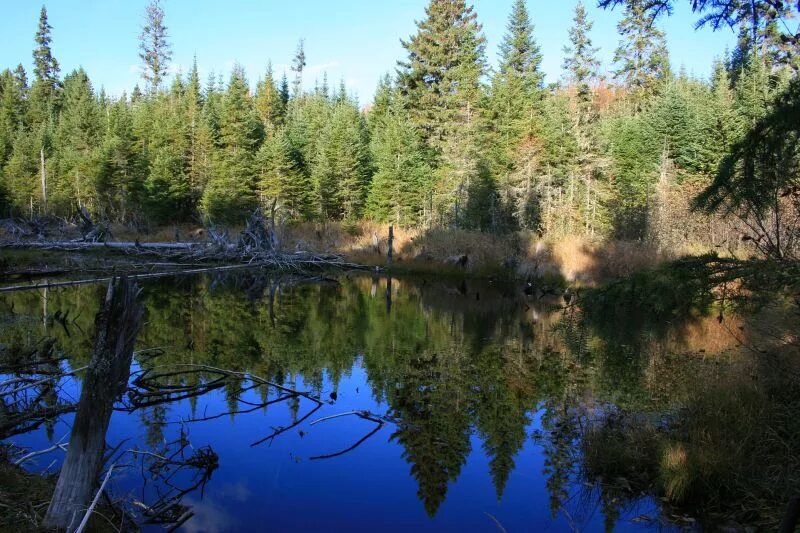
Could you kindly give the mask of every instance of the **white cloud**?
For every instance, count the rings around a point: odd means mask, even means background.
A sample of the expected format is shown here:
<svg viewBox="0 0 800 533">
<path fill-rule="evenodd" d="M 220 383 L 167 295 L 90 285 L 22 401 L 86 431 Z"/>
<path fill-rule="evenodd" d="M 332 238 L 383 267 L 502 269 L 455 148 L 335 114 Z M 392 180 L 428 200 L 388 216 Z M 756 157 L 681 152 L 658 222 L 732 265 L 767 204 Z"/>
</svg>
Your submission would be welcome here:
<svg viewBox="0 0 800 533">
<path fill-rule="evenodd" d="M 303 72 L 312 75 L 319 74 L 329 69 L 336 68 L 340 66 L 340 61 L 331 61 L 331 62 L 320 64 L 315 65 L 307 66 Z"/>
</svg>

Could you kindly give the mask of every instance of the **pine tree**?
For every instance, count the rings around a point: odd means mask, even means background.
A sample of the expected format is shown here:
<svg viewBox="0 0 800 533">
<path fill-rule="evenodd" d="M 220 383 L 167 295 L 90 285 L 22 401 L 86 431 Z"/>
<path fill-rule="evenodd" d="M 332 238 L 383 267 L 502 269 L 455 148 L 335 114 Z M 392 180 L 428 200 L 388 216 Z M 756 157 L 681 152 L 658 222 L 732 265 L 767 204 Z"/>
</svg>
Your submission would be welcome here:
<svg viewBox="0 0 800 533">
<path fill-rule="evenodd" d="M 186 93 L 187 88 L 180 76 L 176 75 L 173 79 L 169 92 L 157 94 L 150 98 L 148 104 L 151 127 L 149 132 L 147 153 L 148 163 L 147 177 L 144 182 L 145 201 L 143 203 L 150 219 L 161 223 L 179 220 L 193 211 L 193 199 L 187 163 L 192 149 L 191 122 L 188 116 Z"/>
<path fill-rule="evenodd" d="M 203 175 L 202 166 L 201 130 L 203 126 L 203 107 L 204 103 L 197 65 L 195 57 L 185 89 L 183 107 L 186 122 L 188 141 L 184 165 L 188 183 L 191 205 L 196 206 L 202 194 Z"/>
<path fill-rule="evenodd" d="M 25 94 L 27 87 L 20 80 L 14 73 L 7 69 L 0 74 L 0 170 L 10 156 L 12 147 L 18 130 L 24 127 L 25 109 Z"/>
<path fill-rule="evenodd" d="M 143 62 L 142 77 L 148 85 L 151 94 L 157 92 L 166 73 L 172 56 L 171 47 L 168 41 L 167 28 L 164 23 L 164 11 L 159 0 L 151 0 L 145 11 L 145 22 L 139 37 L 140 58 Z"/>
<path fill-rule="evenodd" d="M 60 82 L 58 77 L 60 70 L 58 62 L 53 56 L 51 46 L 52 41 L 51 32 L 52 28 L 48 22 L 47 12 L 44 5 L 41 10 L 38 28 L 35 37 L 36 47 L 33 52 L 34 68 L 35 79 L 34 83 L 42 93 L 41 96 L 42 101 L 50 104 L 54 104 L 60 86 Z"/>
<path fill-rule="evenodd" d="M 618 31 L 622 39 L 615 53 L 614 60 L 618 67 L 614 74 L 617 80 L 621 80 L 630 91 L 635 111 L 641 110 L 646 100 L 658 91 L 659 87 L 668 79 L 670 71 L 668 54 L 664 32 L 657 28 L 653 17 L 647 9 L 645 0 L 632 0 L 627 4 L 623 20 L 618 25 Z"/>
<path fill-rule="evenodd" d="M 137 151 L 133 127 L 133 117 L 125 95 L 110 104 L 105 111 L 105 123 L 102 143 L 100 148 L 98 173 L 95 184 L 97 195 L 104 207 L 105 212 L 124 222 L 128 221 L 139 209 L 141 201 L 143 179 L 142 175 L 141 154 Z"/>
<path fill-rule="evenodd" d="M 581 212 L 585 231 L 589 234 L 594 234 L 596 230 L 598 195 L 598 184 L 594 178 L 598 174 L 599 156 L 598 152 L 597 125 L 598 117 L 593 104 L 593 92 L 592 85 L 598 78 L 599 62 L 596 55 L 600 48 L 595 48 L 589 35 L 593 25 L 588 19 L 584 4 L 579 1 L 575 8 L 574 25 L 569 31 L 570 46 L 564 47 L 565 59 L 563 65 L 567 79 L 576 91 L 572 107 L 573 129 L 578 148 L 574 163 L 574 170 L 570 172 L 568 188 L 572 196 L 570 208 Z M 579 200 L 575 195 L 575 183 L 576 173 L 581 181 L 580 186 L 581 190 L 579 206 L 574 204 Z"/>
<path fill-rule="evenodd" d="M 21 129 L 17 133 L 13 143 L 10 157 L 3 171 L 6 193 L 12 207 L 18 212 L 33 214 L 38 211 L 40 194 L 38 190 L 38 174 L 39 170 L 38 161 L 38 148 L 35 136 Z"/>
<path fill-rule="evenodd" d="M 322 132 L 312 170 L 312 179 L 319 216 L 324 220 L 344 218 L 352 221 L 360 216 L 365 202 L 369 175 L 369 160 L 368 137 L 364 121 L 355 103 L 345 100 L 334 104 L 329 120 Z"/>
</svg>

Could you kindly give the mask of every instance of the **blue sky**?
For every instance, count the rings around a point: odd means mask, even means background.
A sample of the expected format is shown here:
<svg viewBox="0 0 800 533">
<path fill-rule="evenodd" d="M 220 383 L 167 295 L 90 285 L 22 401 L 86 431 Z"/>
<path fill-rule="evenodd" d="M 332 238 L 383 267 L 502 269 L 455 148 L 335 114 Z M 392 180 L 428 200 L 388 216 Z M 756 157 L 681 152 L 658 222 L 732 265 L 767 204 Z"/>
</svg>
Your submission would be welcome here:
<svg viewBox="0 0 800 533">
<path fill-rule="evenodd" d="M 305 39 L 308 62 L 305 84 L 310 85 L 326 71 L 333 85 L 344 79 L 349 90 L 366 103 L 372 98 L 376 83 L 383 73 L 394 70 L 395 62 L 404 55 L 400 40 L 415 32 L 415 20 L 423 18 L 427 0 L 163 0 L 174 55 L 173 68 L 187 70 L 195 53 L 203 79 L 211 71 L 228 74 L 235 61 L 244 66 L 252 84 L 263 72 L 270 58 L 279 74 L 288 68 L 300 37 Z M 104 87 L 111 95 L 129 91 L 138 80 L 138 37 L 147 0 L 52 0 L 46 3 L 53 32 L 53 49 L 64 73 L 83 65 L 97 88 Z M 732 31 L 693 30 L 695 18 L 683 1 L 673 16 L 659 22 L 666 31 L 674 69 L 685 66 L 688 72 L 707 77 L 712 60 L 734 44 L 735 36 Z M 528 0 L 536 37 L 544 54 L 543 67 L 549 83 L 560 78 L 563 52 L 576 1 L 570 0 Z M 41 3 L 35 0 L 5 0 L 0 21 L 0 67 L 13 67 L 21 61 L 30 72 L 32 46 Z M 487 54 L 493 66 L 513 0 L 473 0 L 488 41 Z M 596 8 L 594 0 L 585 1 L 595 26 L 592 34 L 606 70 L 611 69 L 611 61 L 618 39 L 616 28 L 622 9 L 607 11 Z"/>
</svg>

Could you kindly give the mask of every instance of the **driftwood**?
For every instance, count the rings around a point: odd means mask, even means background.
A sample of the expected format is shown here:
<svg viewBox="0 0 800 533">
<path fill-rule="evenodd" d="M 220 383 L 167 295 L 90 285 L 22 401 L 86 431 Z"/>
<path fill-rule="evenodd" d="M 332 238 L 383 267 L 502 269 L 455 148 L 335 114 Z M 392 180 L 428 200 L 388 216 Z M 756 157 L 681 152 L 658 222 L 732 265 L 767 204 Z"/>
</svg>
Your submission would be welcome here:
<svg viewBox="0 0 800 533">
<path fill-rule="evenodd" d="M 93 356 L 84 382 L 65 461 L 43 523 L 44 528 L 62 530 L 69 528 L 89 502 L 103 459 L 105 448 L 105 437 L 115 400 L 126 390 L 135 340 L 141 323 L 143 311 L 137 300 L 139 289 L 133 282 L 124 278 L 112 280 L 109 284 L 104 304 L 96 319 L 97 331 Z"/>
<path fill-rule="evenodd" d="M 20 239 L 0 241 L 0 248 L 19 249 L 32 249 L 75 252 L 105 250 L 136 257 L 142 260 L 133 262 L 131 267 L 140 269 L 128 273 L 129 279 L 142 279 L 240 268 L 257 267 L 299 272 L 329 268 L 350 269 L 364 269 L 362 265 L 346 262 L 341 255 L 315 253 L 299 250 L 292 253 L 283 252 L 276 227 L 274 205 L 270 220 L 266 222 L 259 209 L 253 214 L 236 242 L 230 240 L 227 232 L 209 228 L 210 242 L 197 243 L 191 242 L 99 242 L 92 240 L 62 241 L 39 241 Z M 98 276 L 93 278 L 59 282 L 50 282 L 2 287 L 0 292 L 69 286 L 110 281 L 109 277 Z M 155 266 L 173 266 L 181 269 L 163 272 L 151 272 Z"/>
</svg>

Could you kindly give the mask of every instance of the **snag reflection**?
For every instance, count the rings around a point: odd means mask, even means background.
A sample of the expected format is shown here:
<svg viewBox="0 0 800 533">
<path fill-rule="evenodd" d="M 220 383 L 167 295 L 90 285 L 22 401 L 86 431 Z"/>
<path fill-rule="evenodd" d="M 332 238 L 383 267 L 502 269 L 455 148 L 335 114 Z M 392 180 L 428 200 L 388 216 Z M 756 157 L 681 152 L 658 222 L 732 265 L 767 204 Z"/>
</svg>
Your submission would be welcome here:
<svg viewBox="0 0 800 533">
<path fill-rule="evenodd" d="M 526 530 L 615 527 L 619 529 L 665 528 L 657 501 L 641 492 L 612 492 L 589 473 L 591 453 L 581 435 L 586 420 L 608 419 L 636 405 L 659 402 L 659 392 L 652 387 L 652 373 L 672 374 L 672 367 L 658 363 L 676 346 L 684 350 L 688 339 L 663 337 L 625 347 L 638 357 L 619 357 L 620 347 L 591 334 L 574 311 L 528 297 L 515 287 L 495 287 L 492 283 L 391 280 L 366 276 L 307 279 L 238 273 L 144 283 L 142 299 L 146 312 L 128 390 L 113 416 L 106 440 L 126 467 L 113 479 L 112 493 L 125 498 L 145 528 L 179 524 L 186 531 L 323 528 L 330 530 Z M 37 291 L 0 296 L 1 344 L 22 347 L 48 336 L 74 369 L 86 365 L 91 350 L 94 315 L 102 298 L 102 286 L 49 290 L 46 311 Z M 66 406 L 55 424 L 42 417 L 6 430 L 3 436 L 20 446 L 43 450 L 67 433 L 72 416 Z M 37 401 L 64 407 L 79 394 L 80 380 L 67 378 Z M 669 385 L 670 395 L 702 376 L 701 364 Z M 25 465 L 36 472 L 64 455 L 57 450 Z"/>
</svg>

